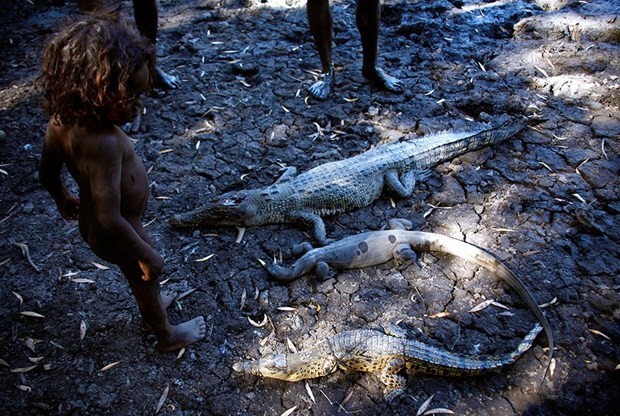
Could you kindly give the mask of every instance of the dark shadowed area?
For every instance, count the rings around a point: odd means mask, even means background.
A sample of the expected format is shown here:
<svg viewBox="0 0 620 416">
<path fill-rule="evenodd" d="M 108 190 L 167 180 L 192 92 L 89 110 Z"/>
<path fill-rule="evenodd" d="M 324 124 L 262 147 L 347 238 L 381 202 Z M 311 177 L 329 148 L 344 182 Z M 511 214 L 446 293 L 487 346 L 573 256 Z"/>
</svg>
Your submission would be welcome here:
<svg viewBox="0 0 620 416">
<path fill-rule="evenodd" d="M 536 0 L 529 1 L 385 0 L 383 5 L 379 64 L 405 84 L 407 92 L 396 96 L 371 88 L 361 74 L 361 45 L 355 23 L 354 0 L 333 0 L 336 83 L 331 99 L 321 103 L 305 97 L 321 66 L 308 27 L 303 0 L 161 0 L 158 52 L 160 67 L 183 80 L 180 89 L 148 93 L 141 132 L 131 135 L 149 173 L 151 196 L 144 220 L 165 261 L 163 290 L 185 295 L 169 308 L 171 320 L 178 323 L 202 314 L 208 323 L 208 338 L 179 353 L 156 353 L 153 334 L 143 332 L 136 303 L 118 269 L 97 259 L 79 236 L 76 222 L 62 220 L 52 200 L 38 182 L 37 166 L 47 119 L 34 84 L 45 39 L 78 17 L 74 2 L 4 1 L 0 21 L 0 369 L 0 414 L 61 415 L 170 415 L 280 415 L 290 410 L 293 415 L 412 415 L 432 396 L 427 410 L 443 408 L 460 415 L 519 415 L 618 414 L 620 347 L 620 142 L 620 7 L 616 1 Z M 323 378 L 291 383 L 238 374 L 231 367 L 236 361 L 296 348 L 302 350 L 339 331 L 399 324 L 409 337 L 457 353 L 493 355 L 513 350 L 535 321 L 516 294 L 483 269 L 454 258 L 420 252 L 418 262 L 401 269 L 394 263 L 335 273 L 322 282 L 309 274 L 286 286 L 272 281 L 259 261 L 293 264 L 292 245 L 311 239 L 307 229 L 290 225 L 270 225 L 247 229 L 240 243 L 235 227 L 176 230 L 167 225 L 171 216 L 197 207 L 208 198 L 227 191 L 268 186 L 290 165 L 304 171 L 323 163 L 356 155 L 379 143 L 488 124 L 504 116 L 531 116 L 530 126 L 505 143 L 463 155 L 434 169 L 406 201 L 384 195 L 370 206 L 325 219 L 328 237 L 338 238 L 383 227 L 390 218 L 407 218 L 416 229 L 448 235 L 484 248 L 505 262 L 525 283 L 546 312 L 558 344 L 549 377 L 540 384 L 547 358 L 543 336 L 517 363 L 497 373 L 471 378 L 410 376 L 406 392 L 391 403 L 383 402 L 383 387 L 376 374 L 338 372 Z M 468 311 L 490 298 L 497 303 L 477 312 Z M 131 2 L 125 2 L 124 13 L 132 15 Z"/>
</svg>

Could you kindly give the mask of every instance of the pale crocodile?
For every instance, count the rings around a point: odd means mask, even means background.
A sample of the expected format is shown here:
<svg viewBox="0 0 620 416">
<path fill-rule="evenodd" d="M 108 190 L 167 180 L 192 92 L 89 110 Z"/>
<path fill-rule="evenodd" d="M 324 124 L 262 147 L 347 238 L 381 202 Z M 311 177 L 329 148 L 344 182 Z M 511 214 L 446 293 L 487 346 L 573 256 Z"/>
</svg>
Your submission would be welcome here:
<svg viewBox="0 0 620 416">
<path fill-rule="evenodd" d="M 367 267 L 387 262 L 393 258 L 399 261 L 408 262 L 415 260 L 416 256 L 414 249 L 421 252 L 433 251 L 460 257 L 483 267 L 506 283 L 511 289 L 515 290 L 531 312 L 538 320 L 545 332 L 549 349 L 548 364 L 552 359 L 554 347 L 554 339 L 550 325 L 542 311 L 530 292 L 520 279 L 496 257 L 473 245 L 444 235 L 417 231 L 409 231 L 412 222 L 404 219 L 393 219 L 389 221 L 390 229 L 357 234 L 309 251 L 296 261 L 292 267 L 286 268 L 274 263 L 266 268 L 275 281 L 290 282 L 302 275 L 314 271 L 319 278 L 326 278 L 330 266 L 336 269 L 347 269 Z M 304 249 L 310 248 L 309 245 L 302 245 Z"/>
<path fill-rule="evenodd" d="M 291 167 L 272 185 L 265 188 L 229 192 L 211 199 L 202 206 L 190 212 L 176 215 L 169 221 L 176 228 L 204 225 L 216 226 L 221 225 L 255 226 L 273 223 L 304 223 L 313 227 L 314 238 L 323 245 L 329 242 L 322 216 L 340 213 L 369 205 L 380 196 L 385 187 L 403 199 L 412 194 L 417 175 L 431 167 L 469 151 L 500 142 L 516 134 L 526 126 L 526 119 L 520 118 L 512 121 L 507 121 L 492 128 L 463 132 L 446 132 L 400 142 L 395 142 L 378 146 L 354 157 L 324 164 L 298 175 L 296 169 Z"/>
<path fill-rule="evenodd" d="M 397 373 L 405 367 L 411 374 L 418 373 L 445 376 L 470 376 L 492 371 L 513 363 L 526 351 L 530 348 L 536 336 L 543 329 L 537 323 L 513 352 L 502 356 L 476 357 L 452 353 L 400 336 L 389 335 L 377 330 L 353 330 L 342 332 L 323 340 L 314 346 L 301 352 L 276 354 L 265 356 L 257 360 L 241 361 L 234 364 L 233 369 L 238 372 L 293 382 L 328 375 L 339 369 L 366 372 L 378 372 L 380 379 L 385 385 L 384 398 L 389 401 L 403 392 L 406 386 L 406 379 Z"/>
</svg>

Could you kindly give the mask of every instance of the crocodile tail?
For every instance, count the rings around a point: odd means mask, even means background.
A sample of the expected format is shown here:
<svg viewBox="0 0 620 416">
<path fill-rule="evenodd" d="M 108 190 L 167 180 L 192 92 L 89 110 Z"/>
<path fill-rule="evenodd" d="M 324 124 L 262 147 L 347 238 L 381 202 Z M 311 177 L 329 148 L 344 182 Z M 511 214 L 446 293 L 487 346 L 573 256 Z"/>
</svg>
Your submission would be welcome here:
<svg viewBox="0 0 620 416">
<path fill-rule="evenodd" d="M 528 350 L 532 347 L 535 339 L 538 335 L 543 329 L 541 324 L 537 323 L 524 338 L 513 352 L 510 354 L 511 360 L 508 364 L 514 362 L 524 354 Z"/>
<path fill-rule="evenodd" d="M 501 142 L 515 135 L 525 128 L 527 124 L 527 118 L 523 117 L 520 117 L 515 119 L 510 119 L 500 124 L 493 126 L 478 133 L 470 138 L 464 143 L 466 147 L 465 151 L 475 150 L 484 146 Z"/>
</svg>

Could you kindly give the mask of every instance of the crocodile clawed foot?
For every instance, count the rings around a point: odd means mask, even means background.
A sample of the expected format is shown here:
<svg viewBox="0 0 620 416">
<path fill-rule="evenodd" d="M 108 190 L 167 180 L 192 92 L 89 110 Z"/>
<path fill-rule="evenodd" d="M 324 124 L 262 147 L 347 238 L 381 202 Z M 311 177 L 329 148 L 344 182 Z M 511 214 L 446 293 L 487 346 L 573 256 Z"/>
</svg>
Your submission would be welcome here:
<svg viewBox="0 0 620 416">
<path fill-rule="evenodd" d="M 391 403 L 392 402 L 398 397 L 404 393 L 404 389 L 403 388 L 391 389 L 386 388 L 384 392 L 384 399 L 387 403 Z"/>
</svg>

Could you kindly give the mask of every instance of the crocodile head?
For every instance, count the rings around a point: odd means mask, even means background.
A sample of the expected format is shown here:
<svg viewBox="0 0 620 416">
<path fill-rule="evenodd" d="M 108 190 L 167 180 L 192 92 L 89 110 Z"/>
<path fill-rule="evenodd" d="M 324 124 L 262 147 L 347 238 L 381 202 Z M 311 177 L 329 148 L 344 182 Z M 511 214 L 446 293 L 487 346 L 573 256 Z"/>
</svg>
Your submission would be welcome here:
<svg viewBox="0 0 620 416">
<path fill-rule="evenodd" d="M 324 356 L 314 353 L 302 353 L 292 354 L 274 354 L 263 357 L 257 360 L 247 361 L 241 361 L 234 364 L 233 369 L 238 372 L 259 376 L 278 379 L 292 382 L 324 376 L 332 373 L 337 370 L 337 362 L 332 355 Z"/>
<path fill-rule="evenodd" d="M 222 225 L 255 226 L 263 224 L 262 215 L 260 215 L 261 197 L 258 192 L 251 190 L 244 190 L 229 192 L 212 198 L 195 210 L 173 216 L 170 220 L 170 224 L 176 228 L 182 228 L 207 225 L 217 226 Z"/>
</svg>

